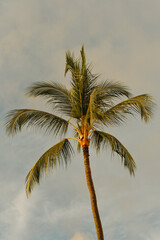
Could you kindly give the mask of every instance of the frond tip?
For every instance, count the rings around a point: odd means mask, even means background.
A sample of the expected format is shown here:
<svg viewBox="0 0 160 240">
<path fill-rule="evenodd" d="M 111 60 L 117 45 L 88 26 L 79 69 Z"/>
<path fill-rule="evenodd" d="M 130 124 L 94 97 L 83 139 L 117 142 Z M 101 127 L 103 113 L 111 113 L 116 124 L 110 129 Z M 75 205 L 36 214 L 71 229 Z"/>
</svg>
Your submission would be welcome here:
<svg viewBox="0 0 160 240">
<path fill-rule="evenodd" d="M 91 141 L 93 145 L 96 149 L 98 151 L 99 151 L 101 147 L 106 147 L 109 145 L 110 145 L 112 152 L 116 152 L 121 158 L 122 162 L 123 163 L 125 167 L 127 167 L 130 173 L 134 175 L 134 171 L 136 167 L 136 165 L 132 157 L 128 151 L 122 144 L 118 139 L 111 135 L 107 133 L 100 131 L 94 131 L 92 136 Z"/>
<path fill-rule="evenodd" d="M 46 174 L 48 169 L 49 170 L 51 168 L 56 167 L 58 161 L 59 165 L 63 165 L 67 166 L 68 162 L 71 158 L 71 156 L 73 153 L 73 149 L 68 139 L 65 139 L 63 140 L 52 147 L 44 153 L 34 165 L 31 169 L 26 177 L 26 189 L 27 199 L 35 184 L 37 183 L 39 184 L 40 179 L 45 171 Z"/>
</svg>

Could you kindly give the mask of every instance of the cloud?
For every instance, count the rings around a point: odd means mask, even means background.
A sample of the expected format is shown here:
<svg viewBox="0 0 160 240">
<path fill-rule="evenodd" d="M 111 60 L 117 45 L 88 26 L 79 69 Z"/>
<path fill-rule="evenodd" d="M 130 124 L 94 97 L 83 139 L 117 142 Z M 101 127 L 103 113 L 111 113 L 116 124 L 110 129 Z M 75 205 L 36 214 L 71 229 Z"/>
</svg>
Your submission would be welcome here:
<svg viewBox="0 0 160 240">
<path fill-rule="evenodd" d="M 158 230 L 154 231 L 153 233 L 149 234 L 149 237 L 147 237 L 147 240 L 159 240 L 160 238 L 160 231 Z"/>
<path fill-rule="evenodd" d="M 8 204 L 4 205 L 5 208 L 1 211 L 1 214 L 0 221 L 3 226 L 4 224 L 8 226 L 7 229 L 5 227 L 4 229 L 2 233 L 3 233 L 3 238 L 7 240 L 14 239 L 12 240 L 20 239 L 24 239 L 29 213 L 29 208 L 31 211 L 31 202 L 28 202 L 27 203 L 25 194 L 24 189 L 23 189 L 19 191 L 18 195 L 14 197 L 10 203 L 11 204 Z M 6 206 L 6 205 L 7 205 L 7 209 Z"/>
<path fill-rule="evenodd" d="M 86 235 L 81 233 L 77 233 L 69 240 L 90 240 L 90 238 Z"/>
</svg>

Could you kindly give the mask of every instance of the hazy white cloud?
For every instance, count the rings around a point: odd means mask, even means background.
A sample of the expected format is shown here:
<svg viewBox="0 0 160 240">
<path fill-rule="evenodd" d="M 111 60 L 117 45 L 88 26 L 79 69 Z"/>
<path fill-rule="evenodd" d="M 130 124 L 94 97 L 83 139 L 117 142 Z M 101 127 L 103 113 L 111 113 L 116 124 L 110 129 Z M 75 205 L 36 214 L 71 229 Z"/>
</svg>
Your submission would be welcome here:
<svg viewBox="0 0 160 240">
<path fill-rule="evenodd" d="M 160 238 L 160 231 L 158 230 L 154 232 L 149 235 L 149 237 L 147 237 L 147 240 L 159 240 Z"/>
<path fill-rule="evenodd" d="M 28 218 L 29 211 L 31 211 L 32 206 L 31 202 L 27 202 L 26 199 L 25 193 L 23 188 L 21 191 L 20 190 L 17 196 L 16 196 L 11 200 L 8 203 L 4 204 L 4 208 L 1 212 L 0 223 L 1 221 L 2 226 L 6 224 L 7 228 L 4 228 L 2 232 L 3 232 L 3 238 L 7 240 L 14 239 L 12 240 L 21 239 L 25 239 L 24 237 L 27 229 L 26 229 Z"/>
<path fill-rule="evenodd" d="M 89 240 L 91 239 L 87 236 L 81 233 L 77 233 L 69 240 Z"/>
</svg>

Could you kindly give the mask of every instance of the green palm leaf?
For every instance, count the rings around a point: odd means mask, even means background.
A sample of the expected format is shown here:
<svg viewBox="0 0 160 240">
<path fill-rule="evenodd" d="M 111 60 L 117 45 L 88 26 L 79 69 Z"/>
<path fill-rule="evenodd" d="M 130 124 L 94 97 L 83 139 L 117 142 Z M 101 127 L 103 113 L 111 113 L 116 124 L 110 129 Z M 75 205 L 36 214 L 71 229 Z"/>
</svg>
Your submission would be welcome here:
<svg viewBox="0 0 160 240">
<path fill-rule="evenodd" d="M 99 86 L 97 87 L 101 88 L 104 93 L 104 95 L 106 99 L 104 100 L 109 101 L 113 98 L 126 97 L 128 98 L 131 97 L 131 93 L 129 92 L 127 87 L 121 83 L 117 82 L 114 82 L 106 80 L 106 81 L 103 82 L 97 85 Z"/>
<path fill-rule="evenodd" d="M 95 130 L 92 135 L 91 140 L 91 142 L 94 148 L 98 151 L 99 151 L 101 147 L 107 147 L 109 144 L 110 148 L 111 146 L 112 152 L 115 152 L 120 156 L 123 163 L 125 167 L 127 167 L 130 172 L 130 174 L 133 174 L 134 176 L 134 170 L 136 167 L 136 165 L 132 157 L 125 147 L 122 144 L 118 139 L 111 135 L 107 133 L 101 131 L 97 131 Z"/>
<path fill-rule="evenodd" d="M 107 126 L 111 124 L 119 125 L 119 123 L 126 121 L 127 115 L 132 115 L 135 113 L 139 114 L 141 115 L 141 119 L 145 121 L 146 123 L 152 116 L 152 112 L 155 105 L 151 96 L 147 94 L 143 94 L 126 100 L 112 107 L 104 113 L 105 125 L 107 125 Z"/>
<path fill-rule="evenodd" d="M 83 87 L 81 83 L 81 79 L 82 77 L 81 72 L 81 68 L 79 59 L 75 60 L 74 55 L 69 51 L 67 51 L 66 54 L 66 60 L 65 75 L 66 77 L 67 72 L 70 72 L 72 76 L 72 80 L 71 82 L 72 88 L 71 92 L 72 106 L 72 117 L 79 119 L 80 119 L 81 115 L 82 115 L 81 98 L 81 91 Z"/>
<path fill-rule="evenodd" d="M 84 50 L 84 46 L 83 44 L 80 52 L 81 54 L 82 63 L 81 70 L 81 74 L 83 75 L 86 69 L 86 59 Z"/>
<path fill-rule="evenodd" d="M 104 83 L 98 84 L 94 87 L 94 88 L 89 96 L 90 97 L 86 117 L 87 121 L 90 117 L 90 120 L 89 121 L 92 126 L 93 121 L 97 120 L 103 124 L 105 124 L 105 120 L 104 113 L 105 113 L 107 109 L 111 108 L 113 105 L 113 101 L 115 98 L 119 98 L 123 96 L 127 97 L 131 96 L 130 92 L 128 91 L 127 87 L 126 87 L 119 83 L 114 83 L 107 81 L 102 82 Z"/>
<path fill-rule="evenodd" d="M 70 116 L 72 107 L 72 105 L 70 93 L 62 84 L 60 84 L 53 82 L 37 82 L 30 87 L 28 88 L 27 95 L 36 97 L 38 96 L 42 96 L 46 98 L 48 103 L 52 104 L 53 108 L 58 110 L 59 112 L 64 114 L 68 116 Z"/>
<path fill-rule="evenodd" d="M 113 87 L 113 92 L 112 94 L 112 89 L 113 85 L 109 84 L 108 83 L 108 88 L 106 85 L 104 89 L 101 85 L 100 85 L 95 88 L 92 92 L 90 96 L 90 100 L 86 116 L 86 118 L 90 123 L 92 127 L 93 123 L 93 122 L 97 121 L 101 123 L 101 124 L 105 124 L 106 120 L 105 115 L 106 109 L 111 108 L 113 104 L 111 98 L 112 97 L 117 97 L 123 95 L 127 95 L 128 97 L 127 91 L 126 93 L 125 89 L 123 94 L 123 90 L 119 89 L 116 91 Z M 117 87 L 117 83 L 114 87 L 116 88 Z"/>
<path fill-rule="evenodd" d="M 66 53 L 66 61 L 65 74 L 64 74 L 66 77 L 67 72 L 70 71 L 72 75 L 72 79 L 75 83 L 78 77 L 79 79 L 80 73 L 80 63 L 79 59 L 75 59 L 73 52 L 71 55 L 71 51 L 70 53 L 69 49 Z"/>
<path fill-rule="evenodd" d="M 16 109 L 9 112 L 6 117 L 6 130 L 8 134 L 13 134 L 13 135 L 19 131 L 21 131 L 21 128 L 24 126 L 31 127 L 29 126 L 36 127 L 37 127 L 41 129 L 44 129 L 46 133 L 50 133 L 51 132 L 55 134 L 56 134 L 60 133 L 65 134 L 68 128 L 68 121 L 67 121 L 64 119 L 50 113 L 42 111 L 31 109 Z"/>
<path fill-rule="evenodd" d="M 72 88 L 71 94 L 72 100 L 72 117 L 79 119 L 82 119 L 84 115 L 86 115 L 90 99 L 90 95 L 94 89 L 96 85 L 95 83 L 96 83 L 98 76 L 91 73 L 90 66 L 88 65 L 87 67 L 86 62 L 86 60 L 84 50 L 84 46 L 82 46 L 81 53 L 81 59 L 79 59 L 75 60 L 74 55 L 70 53 L 70 51 L 69 50 L 66 54 L 66 61 L 65 76 L 68 71 L 70 71 L 72 75 L 72 82 L 71 80 Z"/>
<path fill-rule="evenodd" d="M 31 169 L 26 177 L 26 191 L 27 197 L 31 192 L 35 184 L 38 183 L 38 185 L 41 177 L 42 177 L 43 173 L 45 173 L 51 168 L 56 167 L 57 163 L 59 163 L 59 165 L 63 165 L 67 166 L 68 162 L 71 158 L 71 156 L 73 153 L 73 149 L 68 139 L 65 139 L 63 140 L 52 147 L 44 153 L 34 165 Z"/>
<path fill-rule="evenodd" d="M 103 99 L 103 91 L 101 91 L 101 88 L 96 87 L 92 92 L 90 96 L 90 99 L 86 115 L 85 120 L 89 122 L 92 127 L 94 121 L 97 120 L 101 121 L 103 122 L 105 109 L 106 108 L 106 104 L 104 100 Z"/>
</svg>

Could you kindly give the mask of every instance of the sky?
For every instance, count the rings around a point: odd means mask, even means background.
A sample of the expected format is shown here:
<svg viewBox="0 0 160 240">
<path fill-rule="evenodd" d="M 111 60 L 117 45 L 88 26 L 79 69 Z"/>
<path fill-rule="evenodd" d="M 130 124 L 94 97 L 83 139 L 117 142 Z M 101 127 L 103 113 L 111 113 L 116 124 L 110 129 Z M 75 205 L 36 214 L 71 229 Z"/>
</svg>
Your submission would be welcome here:
<svg viewBox="0 0 160 240">
<path fill-rule="evenodd" d="M 44 103 L 44 99 L 33 99 L 25 96 L 26 88 L 36 81 L 55 81 L 68 85 L 69 77 L 64 78 L 65 58 L 65 53 L 69 48 L 78 58 L 82 43 L 85 47 L 87 61 L 93 65 L 93 73 L 101 73 L 100 80 L 110 80 L 122 82 L 129 87 L 134 95 L 148 93 L 153 96 L 157 105 L 152 120 L 147 124 L 141 122 L 140 117 L 131 118 L 122 126 L 105 130 L 117 137 L 126 147 L 132 155 L 137 165 L 135 177 L 130 177 L 129 173 L 122 165 L 118 157 L 112 158 L 109 149 L 103 151 L 97 156 L 94 150 L 90 150 L 90 158 L 93 178 L 97 195 L 99 209 L 104 231 L 105 240 L 160 240 L 160 190 L 159 186 L 160 180 L 159 141 L 160 137 L 159 124 L 160 115 L 159 111 L 160 95 L 159 97 L 160 81 L 160 18 L 159 14 L 160 4 L 159 0 L 102 0 L 98 1 L 92 0 L 81 1 L 73 0 L 66 1 L 62 0 L 27 0 L 0 0 L 0 7 L 0 150 L 0 239 L 7 240 L 52 240 L 96 240 L 96 234 L 91 210 L 88 190 L 86 186 L 82 154 L 75 155 L 67 169 L 58 168 L 42 179 L 40 186 L 36 186 L 29 199 L 26 198 L 25 189 L 25 176 L 40 156 L 49 148 L 60 140 L 54 136 L 45 136 L 41 132 L 30 129 L 26 129 L 14 137 L 8 137 L 5 132 L 4 119 L 7 112 L 12 109 L 25 108 L 32 108 L 48 110 L 48 106 Z"/>
</svg>

